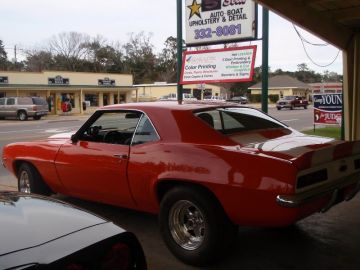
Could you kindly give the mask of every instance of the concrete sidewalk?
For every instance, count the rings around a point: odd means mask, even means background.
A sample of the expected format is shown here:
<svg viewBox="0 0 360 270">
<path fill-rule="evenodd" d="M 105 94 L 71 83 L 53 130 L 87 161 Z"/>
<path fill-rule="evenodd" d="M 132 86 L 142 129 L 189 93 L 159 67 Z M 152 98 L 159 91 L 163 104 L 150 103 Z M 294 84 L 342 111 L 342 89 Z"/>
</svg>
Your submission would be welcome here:
<svg viewBox="0 0 360 270">
<path fill-rule="evenodd" d="M 16 191 L 17 189 L 17 178 L 16 180 L 15 176 L 8 174 L 10 175 L 2 176 L 0 179 L 0 191 Z"/>
</svg>

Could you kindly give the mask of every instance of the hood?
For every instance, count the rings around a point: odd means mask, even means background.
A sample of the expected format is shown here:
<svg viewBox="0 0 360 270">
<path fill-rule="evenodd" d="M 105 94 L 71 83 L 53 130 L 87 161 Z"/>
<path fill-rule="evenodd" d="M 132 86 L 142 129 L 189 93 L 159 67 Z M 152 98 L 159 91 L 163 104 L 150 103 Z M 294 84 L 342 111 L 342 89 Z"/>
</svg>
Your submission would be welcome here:
<svg viewBox="0 0 360 270">
<path fill-rule="evenodd" d="M 236 142 L 243 141 L 242 148 L 244 150 L 274 158 L 282 159 L 291 162 L 300 169 L 305 169 L 346 157 L 351 155 L 360 154 L 360 142 L 347 142 L 330 138 L 314 136 L 308 136 L 299 132 L 293 131 L 287 134 L 283 132 L 282 136 L 279 129 L 280 133 L 271 135 L 263 133 L 252 133 L 245 136 L 236 138 Z"/>
<path fill-rule="evenodd" d="M 0 237 L 1 241 L 0 250 L 0 256 L 9 253 L 28 248 L 48 242 L 68 234 L 93 226 L 107 222 L 106 220 L 62 202 L 52 199 L 40 196 L 30 195 L 13 192 L 0 192 Z"/>
</svg>

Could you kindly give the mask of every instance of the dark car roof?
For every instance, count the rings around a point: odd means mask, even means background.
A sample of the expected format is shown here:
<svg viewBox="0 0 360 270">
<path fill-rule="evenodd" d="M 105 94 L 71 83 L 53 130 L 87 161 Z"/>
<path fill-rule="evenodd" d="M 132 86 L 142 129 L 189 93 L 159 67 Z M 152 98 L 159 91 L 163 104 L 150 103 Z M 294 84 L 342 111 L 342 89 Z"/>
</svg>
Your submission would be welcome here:
<svg viewBox="0 0 360 270">
<path fill-rule="evenodd" d="M 63 202 L 45 197 L 14 192 L 0 192 L 0 237 L 1 241 L 0 248 L 0 256 L 8 253 L 42 244 L 68 234 L 99 224 L 106 223 L 107 221 L 99 217 Z"/>
</svg>

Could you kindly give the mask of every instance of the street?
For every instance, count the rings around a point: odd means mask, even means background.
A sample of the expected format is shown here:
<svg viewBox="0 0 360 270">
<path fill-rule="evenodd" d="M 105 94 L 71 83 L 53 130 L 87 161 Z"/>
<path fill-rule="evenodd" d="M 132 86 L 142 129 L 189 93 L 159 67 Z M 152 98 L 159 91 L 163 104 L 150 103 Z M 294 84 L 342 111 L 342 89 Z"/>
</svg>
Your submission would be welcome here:
<svg viewBox="0 0 360 270">
<path fill-rule="evenodd" d="M 358 253 L 360 249 L 360 213 L 358 209 L 360 205 L 360 195 L 351 200 L 335 207 L 325 214 L 316 214 L 290 227 L 284 228 L 248 228 L 240 227 L 236 240 L 228 256 L 224 260 L 206 269 L 317 269 L 357 269 L 360 264 Z M 53 196 L 94 212 L 111 220 L 125 229 L 135 233 L 143 246 L 147 260 L 149 269 L 198 269 L 186 265 L 176 260 L 166 247 L 160 236 L 156 216 L 102 204 L 85 201 L 61 195 L 53 195 Z M 5 144 L 17 141 L 41 139 L 57 133 L 77 130 L 89 116 L 62 116 L 60 117 L 48 117 L 38 121 L 30 120 L 26 122 L 11 120 L 0 120 L 0 152 Z M 312 128 L 312 109 L 305 110 L 301 109 L 276 111 L 276 108 L 270 108 L 269 114 L 296 129 L 301 130 Z M 17 185 L 16 179 L 1 167 L 0 172 L 0 190 L 15 190 Z"/>
</svg>

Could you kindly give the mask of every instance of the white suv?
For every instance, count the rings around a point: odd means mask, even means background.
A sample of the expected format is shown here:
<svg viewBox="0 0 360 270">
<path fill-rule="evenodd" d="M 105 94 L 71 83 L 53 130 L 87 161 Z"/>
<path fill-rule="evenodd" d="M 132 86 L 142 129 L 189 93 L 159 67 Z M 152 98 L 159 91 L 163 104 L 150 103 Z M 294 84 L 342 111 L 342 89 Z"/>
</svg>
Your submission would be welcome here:
<svg viewBox="0 0 360 270">
<path fill-rule="evenodd" d="M 48 104 L 44 98 L 38 97 L 5 97 L 0 99 L 0 118 L 15 117 L 22 121 L 28 120 L 28 117 L 32 117 L 36 120 L 40 120 L 42 116 L 48 115 Z"/>
</svg>

